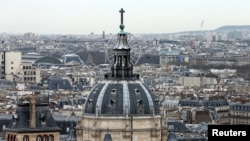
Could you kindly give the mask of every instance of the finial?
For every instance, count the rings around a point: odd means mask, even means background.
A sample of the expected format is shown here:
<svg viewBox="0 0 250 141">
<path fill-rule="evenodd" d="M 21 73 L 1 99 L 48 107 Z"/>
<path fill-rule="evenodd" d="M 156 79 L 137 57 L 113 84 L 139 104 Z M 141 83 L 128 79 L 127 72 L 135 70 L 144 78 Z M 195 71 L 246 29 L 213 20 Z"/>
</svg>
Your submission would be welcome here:
<svg viewBox="0 0 250 141">
<path fill-rule="evenodd" d="M 123 25 L 123 13 L 125 13 L 125 12 L 122 7 L 120 11 L 119 11 L 121 14 L 121 21 L 120 28 L 122 33 L 124 31 L 122 30 L 126 27 Z"/>
</svg>

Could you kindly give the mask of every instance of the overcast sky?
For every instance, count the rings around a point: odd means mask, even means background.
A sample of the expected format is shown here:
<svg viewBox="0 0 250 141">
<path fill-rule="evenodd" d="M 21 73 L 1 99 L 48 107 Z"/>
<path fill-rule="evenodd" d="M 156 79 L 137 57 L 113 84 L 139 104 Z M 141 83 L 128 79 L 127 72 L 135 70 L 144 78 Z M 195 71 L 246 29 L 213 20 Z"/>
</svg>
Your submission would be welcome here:
<svg viewBox="0 0 250 141">
<path fill-rule="evenodd" d="M 88 34 L 92 32 L 96 34 L 100 34 L 104 31 L 107 33 L 119 33 L 120 15 L 119 11 L 122 7 L 125 11 L 124 16 L 125 31 L 133 33 L 169 33 L 182 31 L 199 30 L 206 30 L 215 29 L 221 26 L 228 25 L 250 25 L 250 0 L 0 0 L 0 33 L 4 32 L 9 33 L 19 33 L 32 32 L 42 34 Z M 204 22 L 202 28 L 201 26 L 202 20 Z"/>
</svg>

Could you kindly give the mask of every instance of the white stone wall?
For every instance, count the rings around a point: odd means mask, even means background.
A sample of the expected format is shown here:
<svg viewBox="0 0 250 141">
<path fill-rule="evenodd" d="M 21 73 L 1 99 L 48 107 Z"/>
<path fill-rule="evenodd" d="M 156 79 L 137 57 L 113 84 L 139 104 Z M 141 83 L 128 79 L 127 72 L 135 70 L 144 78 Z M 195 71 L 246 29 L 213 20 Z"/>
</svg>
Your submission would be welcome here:
<svg viewBox="0 0 250 141">
<path fill-rule="evenodd" d="M 13 77 L 14 79 L 13 74 L 15 74 L 16 75 L 20 73 L 21 56 L 21 52 L 13 51 L 7 51 L 9 52 L 5 52 L 5 76 L 7 80 L 13 81 Z"/>
<path fill-rule="evenodd" d="M 113 140 L 115 140 L 130 141 L 131 139 L 134 141 L 157 141 L 166 140 L 166 137 L 161 135 L 162 133 L 161 117 L 160 115 L 154 116 L 153 115 L 147 116 L 135 116 L 131 118 L 132 117 L 118 116 L 109 116 L 101 117 L 97 116 L 97 117 L 93 115 L 94 116 L 83 116 L 81 121 L 78 127 L 77 128 L 77 140 L 81 141 L 90 140 L 103 140 L 106 133 L 109 132 L 111 135 Z"/>
</svg>

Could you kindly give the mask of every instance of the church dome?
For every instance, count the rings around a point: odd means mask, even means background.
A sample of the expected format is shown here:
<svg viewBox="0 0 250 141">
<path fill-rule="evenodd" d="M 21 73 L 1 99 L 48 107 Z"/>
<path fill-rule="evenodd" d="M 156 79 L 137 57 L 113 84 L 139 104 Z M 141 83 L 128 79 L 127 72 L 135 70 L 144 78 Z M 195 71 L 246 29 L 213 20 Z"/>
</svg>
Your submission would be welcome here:
<svg viewBox="0 0 250 141">
<path fill-rule="evenodd" d="M 130 48 L 127 37 L 127 33 L 123 31 L 125 26 L 123 24 L 123 16 L 122 16 L 120 29 L 122 30 L 118 33 L 116 46 L 113 47 L 113 51 L 114 61 L 111 67 L 111 74 L 105 74 L 105 79 L 97 84 L 92 90 L 89 95 L 85 104 L 85 109 L 84 114 L 92 114 L 100 116 L 101 115 L 147 115 L 160 114 L 158 97 L 149 89 L 147 85 L 140 80 L 138 74 L 133 74 L 133 65 L 130 60 Z M 124 12 L 122 8 L 121 16 Z"/>
<path fill-rule="evenodd" d="M 112 115 L 127 115 L 125 114 L 134 115 L 138 114 L 140 115 L 159 114 L 159 104 L 158 97 L 154 95 L 152 91 L 147 87 L 147 85 L 138 80 L 104 80 L 97 84 L 91 92 L 88 97 L 85 107 L 85 114 Z"/>
</svg>

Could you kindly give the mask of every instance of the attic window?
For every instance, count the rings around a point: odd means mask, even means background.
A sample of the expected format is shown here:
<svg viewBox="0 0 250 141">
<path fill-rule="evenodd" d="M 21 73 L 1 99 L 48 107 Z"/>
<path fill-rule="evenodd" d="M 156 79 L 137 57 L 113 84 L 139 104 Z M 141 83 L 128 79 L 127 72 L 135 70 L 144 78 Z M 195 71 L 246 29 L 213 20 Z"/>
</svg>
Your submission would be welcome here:
<svg viewBox="0 0 250 141">
<path fill-rule="evenodd" d="M 40 120 L 43 122 L 45 122 L 45 116 L 42 112 L 40 115 Z"/>
<path fill-rule="evenodd" d="M 14 114 L 13 117 L 14 120 L 17 120 L 18 119 L 18 115 L 16 114 Z"/>
<path fill-rule="evenodd" d="M 92 104 L 93 100 L 91 99 L 89 99 L 88 102 L 88 104 Z"/>
<path fill-rule="evenodd" d="M 113 107 L 115 106 L 116 101 L 112 99 L 110 101 L 110 106 Z"/>
<path fill-rule="evenodd" d="M 117 89 L 116 91 L 116 89 L 112 89 L 111 94 L 116 94 Z"/>
<path fill-rule="evenodd" d="M 140 107 L 142 105 L 143 101 L 144 100 L 141 99 L 137 100 L 137 102 L 139 105 Z"/>
<path fill-rule="evenodd" d="M 140 94 L 140 90 L 139 89 L 135 89 L 135 92 L 136 94 Z"/>
<path fill-rule="evenodd" d="M 157 98 L 156 97 L 155 102 L 158 106 L 159 99 Z"/>
</svg>

